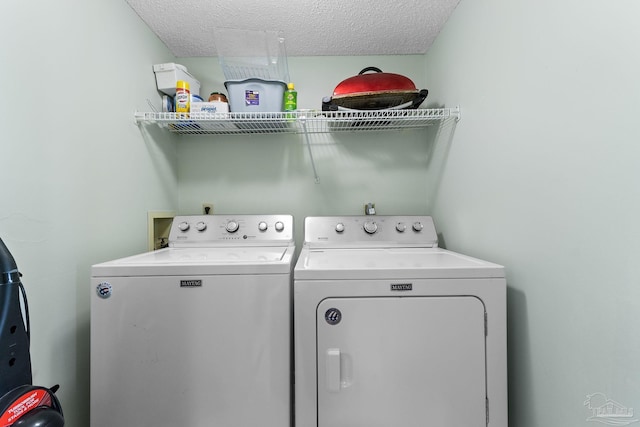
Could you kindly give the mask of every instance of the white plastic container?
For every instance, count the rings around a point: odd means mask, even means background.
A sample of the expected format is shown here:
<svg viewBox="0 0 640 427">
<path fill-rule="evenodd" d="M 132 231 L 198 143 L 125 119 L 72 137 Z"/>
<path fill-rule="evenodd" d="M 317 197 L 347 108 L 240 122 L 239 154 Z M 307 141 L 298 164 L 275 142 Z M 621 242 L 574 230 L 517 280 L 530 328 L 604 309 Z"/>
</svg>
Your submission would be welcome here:
<svg viewBox="0 0 640 427">
<path fill-rule="evenodd" d="M 275 80 L 265 80 L 257 78 L 250 78 L 242 80 L 229 80 L 224 83 L 229 95 L 229 107 L 231 112 L 279 112 L 283 111 L 283 95 L 288 85 L 283 81 Z"/>
<path fill-rule="evenodd" d="M 286 82 L 290 81 L 285 44 L 284 31 L 253 30 L 218 27 L 214 32 L 215 41 L 219 62 L 227 80 L 238 80 L 252 78 L 259 78 L 267 80 L 282 80 Z"/>
<path fill-rule="evenodd" d="M 199 95 L 200 87 L 200 82 L 188 72 L 186 67 L 180 64 L 172 63 L 154 64 L 153 66 L 158 90 L 170 96 L 175 96 L 176 90 L 176 82 L 180 80 L 187 81 L 189 84 L 190 90 L 193 95 Z"/>
</svg>

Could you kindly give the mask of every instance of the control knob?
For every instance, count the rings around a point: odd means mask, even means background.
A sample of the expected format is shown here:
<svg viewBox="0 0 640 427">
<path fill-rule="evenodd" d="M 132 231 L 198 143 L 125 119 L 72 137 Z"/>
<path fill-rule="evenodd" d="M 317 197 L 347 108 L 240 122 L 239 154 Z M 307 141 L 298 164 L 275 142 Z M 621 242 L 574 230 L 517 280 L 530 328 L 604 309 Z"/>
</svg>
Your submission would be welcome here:
<svg viewBox="0 0 640 427">
<path fill-rule="evenodd" d="M 276 231 L 280 232 L 284 230 L 284 223 L 280 221 L 277 221 L 274 226 Z"/>
<path fill-rule="evenodd" d="M 196 227 L 197 230 L 201 232 L 205 230 L 206 230 L 207 226 L 205 222 L 200 221 L 200 222 L 197 223 L 195 227 Z"/>
<path fill-rule="evenodd" d="M 365 232 L 369 234 L 373 234 L 377 232 L 378 227 L 376 223 L 372 221 L 365 221 L 363 229 L 364 227 Z"/>
<path fill-rule="evenodd" d="M 260 231 L 266 231 L 268 227 L 267 223 L 263 221 L 261 221 L 260 223 L 259 221 L 258 227 Z"/>
<path fill-rule="evenodd" d="M 406 230 L 406 225 L 404 223 L 400 222 L 396 224 L 396 229 L 397 231 L 402 233 L 403 232 Z"/>
<path fill-rule="evenodd" d="M 190 227 L 189 223 L 185 222 L 181 222 L 178 226 L 178 229 L 184 232 L 186 232 Z"/>
<path fill-rule="evenodd" d="M 335 225 L 335 230 L 337 233 L 341 233 L 344 232 L 345 228 L 345 227 L 343 223 L 339 223 Z"/>
<path fill-rule="evenodd" d="M 228 222 L 227 223 L 225 227 L 226 229 L 229 233 L 233 233 L 236 232 L 239 228 L 239 224 L 237 221 L 233 220 L 232 220 Z"/>
<path fill-rule="evenodd" d="M 422 231 L 424 226 L 423 225 L 421 222 L 415 222 L 412 227 L 414 231 L 418 232 Z"/>
</svg>

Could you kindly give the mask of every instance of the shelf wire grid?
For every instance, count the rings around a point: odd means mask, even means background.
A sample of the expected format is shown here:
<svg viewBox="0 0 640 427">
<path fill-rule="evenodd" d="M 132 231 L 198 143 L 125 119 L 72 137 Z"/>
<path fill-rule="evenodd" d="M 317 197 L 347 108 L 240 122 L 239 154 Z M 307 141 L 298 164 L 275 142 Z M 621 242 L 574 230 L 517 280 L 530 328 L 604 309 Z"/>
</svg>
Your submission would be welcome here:
<svg viewBox="0 0 640 427">
<path fill-rule="evenodd" d="M 451 108 L 396 110 L 342 111 L 330 112 L 320 111 L 271 112 L 193 113 L 140 112 L 135 115 L 136 123 L 154 123 L 174 133 L 183 134 L 237 134 L 314 133 L 349 132 L 397 130 L 412 128 L 423 128 L 451 118 L 460 119 L 459 107 Z"/>
</svg>

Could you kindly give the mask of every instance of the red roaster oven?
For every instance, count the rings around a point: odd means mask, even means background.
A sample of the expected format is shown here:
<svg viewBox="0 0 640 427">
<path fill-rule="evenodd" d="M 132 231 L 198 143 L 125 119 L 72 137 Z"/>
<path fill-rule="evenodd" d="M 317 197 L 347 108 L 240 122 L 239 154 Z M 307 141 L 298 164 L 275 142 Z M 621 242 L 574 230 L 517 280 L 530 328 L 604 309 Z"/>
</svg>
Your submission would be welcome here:
<svg viewBox="0 0 640 427">
<path fill-rule="evenodd" d="M 387 73 L 376 67 L 365 67 L 358 75 L 345 79 L 337 85 L 331 97 L 324 97 L 322 105 L 322 111 L 356 110 L 416 109 L 425 100 L 428 94 L 428 89 L 418 90 L 412 80 L 402 75 L 391 73 Z"/>
</svg>

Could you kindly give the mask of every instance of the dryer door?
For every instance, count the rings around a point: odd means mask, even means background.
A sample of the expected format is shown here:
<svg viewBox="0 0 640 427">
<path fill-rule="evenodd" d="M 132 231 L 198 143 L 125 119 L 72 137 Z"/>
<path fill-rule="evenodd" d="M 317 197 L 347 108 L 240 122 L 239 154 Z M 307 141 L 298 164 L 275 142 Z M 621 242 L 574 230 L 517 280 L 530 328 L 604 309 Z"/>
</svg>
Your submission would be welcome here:
<svg viewBox="0 0 640 427">
<path fill-rule="evenodd" d="M 325 299 L 317 307 L 318 427 L 390 427 L 423 427 L 429 425 L 444 427 L 484 427 L 487 423 L 485 348 L 485 310 L 482 301 L 472 296 L 448 297 L 370 297 Z"/>
</svg>

